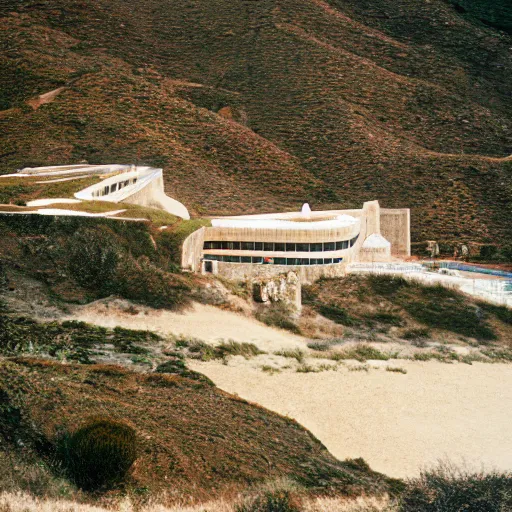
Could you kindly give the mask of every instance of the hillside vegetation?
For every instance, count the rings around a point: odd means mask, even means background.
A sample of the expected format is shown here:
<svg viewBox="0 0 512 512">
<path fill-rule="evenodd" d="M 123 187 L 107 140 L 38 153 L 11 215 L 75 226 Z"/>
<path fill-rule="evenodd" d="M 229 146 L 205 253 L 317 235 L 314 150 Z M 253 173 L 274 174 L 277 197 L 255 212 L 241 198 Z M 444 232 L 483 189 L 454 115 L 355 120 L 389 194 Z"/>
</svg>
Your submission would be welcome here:
<svg viewBox="0 0 512 512">
<path fill-rule="evenodd" d="M 362 201 L 377 198 L 387 207 L 411 206 L 413 239 L 453 239 L 503 243 L 510 240 L 512 109 L 510 98 L 512 77 L 507 3 L 431 0 L 308 0 L 299 4 L 286 0 L 189 2 L 170 5 L 160 0 L 144 0 L 133 5 L 119 0 L 98 0 L 92 5 L 75 0 L 8 0 L 0 5 L 2 46 L 0 172 L 11 172 L 20 166 L 80 162 L 137 162 L 164 167 L 167 191 L 196 214 L 238 213 L 298 208 L 306 200 L 315 208 L 360 206 Z M 64 86 L 50 103 L 28 105 L 26 101 Z"/>
<path fill-rule="evenodd" d="M 202 225 L 200 220 L 182 221 L 160 211 L 136 207 L 135 211 L 151 218 L 156 222 L 132 222 L 117 220 L 29 215 L 1 216 L 0 221 L 0 277 L 2 287 L 16 289 L 16 282 L 9 283 L 9 275 L 13 272 L 28 278 L 34 278 L 43 283 L 45 289 L 44 293 L 57 301 L 83 303 L 113 294 L 156 307 L 172 309 L 180 309 L 189 303 L 193 291 L 199 284 L 199 278 L 193 275 L 185 275 L 180 272 L 179 266 L 182 242 L 189 233 Z M 157 229 L 163 221 L 170 223 L 166 229 Z"/>
<path fill-rule="evenodd" d="M 365 276 L 349 275 L 343 278 L 321 280 L 303 289 L 303 301 L 305 305 L 334 322 L 345 327 L 345 336 L 349 338 L 363 332 L 368 340 L 385 342 L 400 339 L 421 346 L 427 346 L 427 341 L 463 343 L 490 347 L 496 345 L 511 350 L 512 330 L 512 312 L 509 308 L 477 300 L 456 290 L 439 285 L 427 285 L 398 276 L 376 275 Z"/>
</svg>

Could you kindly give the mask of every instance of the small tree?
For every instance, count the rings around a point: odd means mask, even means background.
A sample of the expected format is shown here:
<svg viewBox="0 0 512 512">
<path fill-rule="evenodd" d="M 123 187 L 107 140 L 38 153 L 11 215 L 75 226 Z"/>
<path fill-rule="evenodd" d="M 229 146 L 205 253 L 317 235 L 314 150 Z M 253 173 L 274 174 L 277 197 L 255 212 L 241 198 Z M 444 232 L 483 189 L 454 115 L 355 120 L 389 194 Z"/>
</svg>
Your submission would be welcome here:
<svg viewBox="0 0 512 512">
<path fill-rule="evenodd" d="M 90 490 L 106 487 L 123 480 L 136 459 L 137 453 L 136 433 L 134 429 L 125 423 L 105 418 L 93 418 L 71 435 L 65 437 L 61 444 L 61 455 L 62 461 L 71 478 L 83 489 Z"/>
</svg>

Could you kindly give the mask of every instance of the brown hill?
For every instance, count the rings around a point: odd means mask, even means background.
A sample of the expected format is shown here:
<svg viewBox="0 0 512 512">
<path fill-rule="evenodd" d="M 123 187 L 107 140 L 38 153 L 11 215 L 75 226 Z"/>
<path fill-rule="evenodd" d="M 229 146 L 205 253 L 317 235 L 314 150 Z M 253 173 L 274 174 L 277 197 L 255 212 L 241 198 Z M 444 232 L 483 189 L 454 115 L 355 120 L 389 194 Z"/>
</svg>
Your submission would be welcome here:
<svg viewBox="0 0 512 512">
<path fill-rule="evenodd" d="M 353 206 L 377 197 L 387 207 L 408 205 L 413 208 L 413 239 L 440 237 L 502 242 L 511 239 L 511 160 L 512 124 L 510 36 L 481 23 L 471 12 L 441 0 L 385 0 L 229 1 L 169 3 L 150 0 L 130 4 L 116 0 L 98 0 L 93 5 L 75 0 L 7 2 L 2 11 L 4 58 L 1 164 L 2 172 L 27 163 L 137 160 L 165 167 L 168 189 L 198 214 L 297 208 L 307 199 L 316 207 L 338 205 Z M 47 93 L 63 85 L 69 88 L 35 111 L 23 102 L 38 94 Z"/>
</svg>

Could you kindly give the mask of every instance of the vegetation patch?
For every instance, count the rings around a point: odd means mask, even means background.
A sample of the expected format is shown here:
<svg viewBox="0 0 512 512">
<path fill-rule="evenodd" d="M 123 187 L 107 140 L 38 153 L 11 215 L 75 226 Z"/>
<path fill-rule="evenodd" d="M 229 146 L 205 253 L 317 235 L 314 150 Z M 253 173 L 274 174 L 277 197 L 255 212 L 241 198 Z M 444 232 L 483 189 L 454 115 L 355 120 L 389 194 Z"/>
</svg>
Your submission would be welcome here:
<svg viewBox="0 0 512 512">
<path fill-rule="evenodd" d="M 217 359 L 225 359 L 230 356 L 242 356 L 247 359 L 254 357 L 261 354 L 265 354 L 265 352 L 260 350 L 255 344 L 244 342 L 237 342 L 233 340 L 224 341 L 215 346 L 199 340 L 194 339 L 192 340 L 180 340 L 176 341 L 177 348 L 182 348 L 189 357 L 206 361 Z"/>
<path fill-rule="evenodd" d="M 300 335 L 300 329 L 295 320 L 294 313 L 290 308 L 290 307 L 283 302 L 277 302 L 267 306 L 262 306 L 256 313 L 256 318 L 267 325 L 287 330 Z"/>
<path fill-rule="evenodd" d="M 386 371 L 389 372 L 396 373 L 407 374 L 407 370 L 405 368 L 399 367 L 388 367 L 390 366 L 386 367 Z"/>
<path fill-rule="evenodd" d="M 88 490 L 94 490 L 107 487 L 123 481 L 137 457 L 137 442 L 135 430 L 130 426 L 123 422 L 105 418 L 93 418 L 73 433 L 60 439 L 58 454 L 66 470 L 73 480 L 82 488 Z"/>
<path fill-rule="evenodd" d="M 395 353 L 385 353 L 369 345 L 362 344 L 339 352 L 334 352 L 330 354 L 330 358 L 336 360 L 350 360 L 348 359 L 356 360 L 360 362 L 365 362 L 368 360 L 384 360 L 386 361 L 392 358 L 396 358 L 399 354 Z"/>
<path fill-rule="evenodd" d="M 299 348 L 295 348 L 297 349 L 285 349 L 278 351 L 274 352 L 274 354 L 278 355 L 283 357 L 296 359 L 298 363 L 303 363 L 306 356 L 306 353 Z"/>
<path fill-rule="evenodd" d="M 24 317 L 0 313 L 0 354 L 9 356 L 22 354 L 39 355 L 45 355 L 59 359 L 64 359 L 85 364 L 94 364 L 94 358 L 100 354 L 106 344 L 114 344 L 117 352 L 144 356 L 150 353 L 149 347 L 162 339 L 157 334 L 146 331 L 138 331 L 117 327 L 112 330 L 78 321 L 50 322 L 40 322 Z M 139 345 L 144 343 L 147 347 Z"/>
<path fill-rule="evenodd" d="M 439 285 L 427 285 L 398 276 L 373 274 L 371 275 L 351 275 L 341 278 L 319 281 L 313 285 L 303 287 L 303 301 L 319 313 L 339 323 L 346 325 L 356 325 L 361 334 L 366 332 L 368 337 L 378 337 L 385 341 L 391 337 L 388 326 L 402 327 L 401 334 L 395 335 L 419 345 L 428 341 L 443 341 L 442 331 L 448 331 L 461 336 L 477 339 L 481 344 L 491 344 L 512 335 L 510 328 L 512 320 L 512 312 L 509 308 L 477 301 L 455 290 Z"/>
<path fill-rule="evenodd" d="M 450 511 L 500 511 L 512 508 L 512 475 L 508 473 L 493 472 L 487 473 L 482 472 L 476 473 L 457 469 L 449 464 L 442 464 L 438 468 L 428 471 L 422 472 L 419 478 L 408 482 L 406 489 L 400 500 L 399 512 L 434 512 L 443 510 Z"/>
<path fill-rule="evenodd" d="M 350 326 L 354 325 L 355 323 L 354 319 L 348 314 L 346 310 L 335 305 L 329 304 L 322 304 L 318 306 L 318 312 L 325 317 L 339 324 Z"/>
<path fill-rule="evenodd" d="M 114 294 L 155 307 L 174 309 L 184 307 L 190 299 L 192 277 L 180 274 L 176 268 L 169 268 L 169 253 L 157 242 L 160 231 L 147 224 L 99 219 L 21 215 L 0 218 L 0 233 L 7 242 L 0 249 L 0 256 L 6 266 L 14 266 L 23 272 L 44 282 L 55 296 L 59 297 L 63 290 L 83 290 L 86 301 Z"/>
</svg>

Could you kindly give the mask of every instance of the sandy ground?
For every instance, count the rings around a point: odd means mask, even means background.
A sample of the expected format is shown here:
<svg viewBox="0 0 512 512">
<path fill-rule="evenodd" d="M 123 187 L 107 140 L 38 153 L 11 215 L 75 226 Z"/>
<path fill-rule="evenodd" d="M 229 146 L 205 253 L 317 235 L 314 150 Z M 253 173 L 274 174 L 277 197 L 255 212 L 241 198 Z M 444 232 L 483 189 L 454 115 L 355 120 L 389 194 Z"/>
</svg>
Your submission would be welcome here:
<svg viewBox="0 0 512 512">
<path fill-rule="evenodd" d="M 70 318 L 108 327 L 120 326 L 135 329 L 145 329 L 167 334 L 181 335 L 196 338 L 209 342 L 218 342 L 231 339 L 240 342 L 253 342 L 262 350 L 271 351 L 285 348 L 306 347 L 306 339 L 283 330 L 277 330 L 269 327 L 253 319 L 228 311 L 221 310 L 215 307 L 194 303 L 190 309 L 182 313 L 154 309 L 136 306 L 138 313 L 131 315 L 128 301 L 117 300 L 109 302 L 100 301 L 76 309 Z"/>
<path fill-rule="evenodd" d="M 475 363 L 471 365 L 431 362 L 395 361 L 391 365 L 406 369 L 408 374 L 392 373 L 382 368 L 365 371 L 352 371 L 342 366 L 336 371 L 326 371 L 319 373 L 297 373 L 290 370 L 277 374 L 269 375 L 236 358 L 228 364 L 190 362 L 190 367 L 207 375 L 221 388 L 277 412 L 295 419 L 315 434 L 335 456 L 341 459 L 363 457 L 375 470 L 397 477 L 417 476 L 421 468 L 431 466 L 441 459 L 478 468 L 512 470 L 512 437 L 509 432 L 512 416 L 512 365 Z"/>
</svg>

